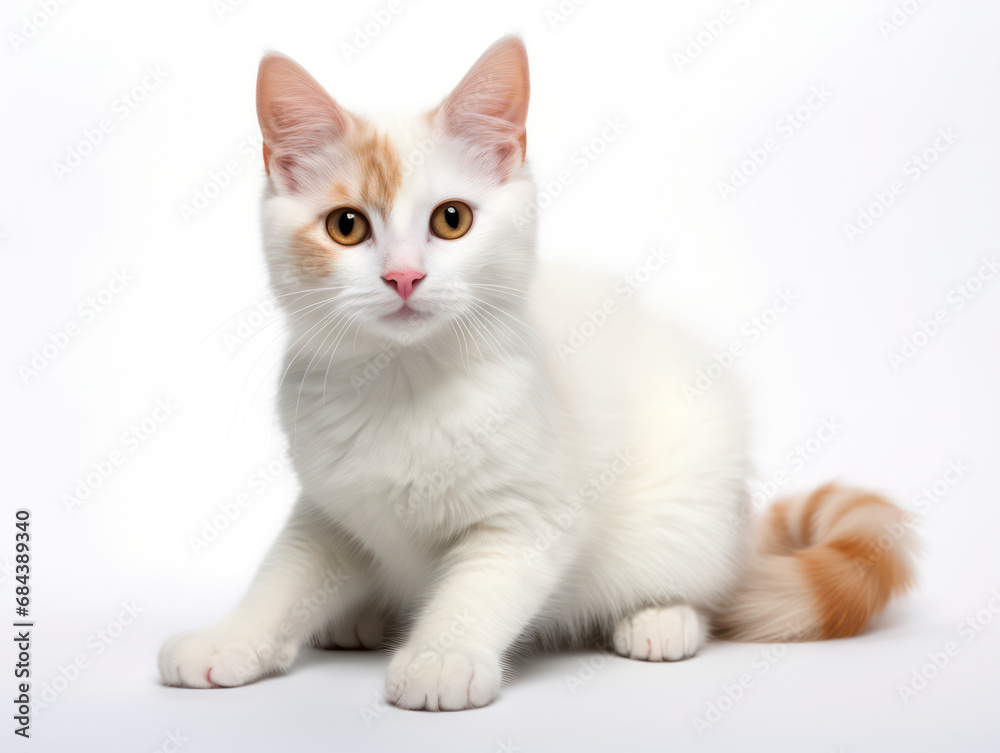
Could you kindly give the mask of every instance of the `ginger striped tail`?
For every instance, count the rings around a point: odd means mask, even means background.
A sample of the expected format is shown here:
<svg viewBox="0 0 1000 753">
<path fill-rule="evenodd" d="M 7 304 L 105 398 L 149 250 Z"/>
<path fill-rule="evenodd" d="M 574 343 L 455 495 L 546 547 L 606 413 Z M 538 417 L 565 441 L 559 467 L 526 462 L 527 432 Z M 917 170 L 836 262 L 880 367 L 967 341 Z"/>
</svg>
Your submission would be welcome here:
<svg viewBox="0 0 1000 753">
<path fill-rule="evenodd" d="M 808 495 L 775 502 L 759 525 L 747 573 L 731 602 L 716 619 L 716 636 L 733 640 L 764 642 L 808 641 L 858 635 L 893 596 L 905 593 L 914 584 L 914 559 L 918 549 L 912 516 L 874 493 L 827 484 Z"/>
</svg>

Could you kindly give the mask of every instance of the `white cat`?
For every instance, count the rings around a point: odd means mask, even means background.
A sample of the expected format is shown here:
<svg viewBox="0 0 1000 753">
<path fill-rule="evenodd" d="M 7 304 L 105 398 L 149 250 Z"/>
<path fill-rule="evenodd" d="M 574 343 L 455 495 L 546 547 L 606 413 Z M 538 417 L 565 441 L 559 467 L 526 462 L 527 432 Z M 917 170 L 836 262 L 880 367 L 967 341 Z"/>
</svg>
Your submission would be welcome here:
<svg viewBox="0 0 1000 753">
<path fill-rule="evenodd" d="M 903 511 L 871 494 L 829 486 L 798 499 L 776 503 L 754 533 L 745 525 L 749 466 L 741 400 L 724 381 L 692 401 L 682 388 L 704 360 L 669 327 L 625 301 L 595 315 L 606 282 L 565 271 L 536 275 L 534 221 L 523 212 L 536 195 L 525 158 L 529 79 L 522 41 L 511 36 L 492 45 L 439 107 L 428 114 L 376 124 L 343 110 L 306 71 L 284 56 L 269 53 L 260 64 L 257 102 L 268 180 L 262 206 L 265 247 L 274 290 L 287 311 L 291 333 L 282 385 L 281 413 L 303 490 L 297 506 L 241 604 L 221 624 L 167 640 L 158 662 L 164 683 L 192 687 L 235 686 L 289 668 L 302 644 L 376 648 L 387 622 L 401 627 L 385 683 L 389 701 L 409 709 L 461 709 L 488 704 L 499 692 L 505 655 L 526 641 L 576 645 L 603 639 L 623 656 L 650 661 L 680 660 L 696 654 L 709 632 L 743 640 L 805 640 L 853 635 L 912 579 L 912 540 Z M 558 343 L 588 320 L 591 337 L 571 355 Z M 902 538 L 882 535 L 893 523 Z"/>
</svg>

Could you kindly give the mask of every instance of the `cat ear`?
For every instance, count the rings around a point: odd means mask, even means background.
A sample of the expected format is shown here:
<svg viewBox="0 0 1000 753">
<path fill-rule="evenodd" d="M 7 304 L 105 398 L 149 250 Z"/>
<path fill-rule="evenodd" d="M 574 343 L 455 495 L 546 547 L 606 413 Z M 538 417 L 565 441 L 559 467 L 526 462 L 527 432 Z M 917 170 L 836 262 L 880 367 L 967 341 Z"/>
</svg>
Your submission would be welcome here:
<svg viewBox="0 0 1000 753">
<path fill-rule="evenodd" d="M 260 62 L 257 81 L 256 100 L 258 119 L 263 137 L 263 152 L 265 167 L 270 176 L 273 169 L 279 178 L 293 191 L 300 186 L 302 167 L 309 158 L 325 145 L 342 137 L 350 126 L 350 117 L 306 70 L 286 56 L 276 53 L 268 53 Z"/>
<path fill-rule="evenodd" d="M 496 161 L 494 165 L 504 179 L 525 160 L 526 148 L 526 133 L 525 128 L 530 90 L 527 55 L 523 42 L 517 36 L 509 36 L 496 41 L 476 62 L 454 90 L 439 107 L 435 114 L 437 124 L 447 133 L 482 149 Z"/>
</svg>

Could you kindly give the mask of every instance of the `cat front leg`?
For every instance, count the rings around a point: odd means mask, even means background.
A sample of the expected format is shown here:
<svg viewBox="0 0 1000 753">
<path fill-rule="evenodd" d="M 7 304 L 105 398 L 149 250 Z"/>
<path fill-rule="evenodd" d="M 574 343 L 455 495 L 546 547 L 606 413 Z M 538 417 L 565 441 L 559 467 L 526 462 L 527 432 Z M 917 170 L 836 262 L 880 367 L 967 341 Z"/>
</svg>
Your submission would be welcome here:
<svg viewBox="0 0 1000 753">
<path fill-rule="evenodd" d="M 706 642 L 707 624 L 703 615 L 695 608 L 686 604 L 675 604 L 642 609 L 620 620 L 613 633 L 612 644 L 619 655 L 634 659 L 653 662 L 682 660 L 694 656 Z"/>
<path fill-rule="evenodd" d="M 386 679 L 387 698 L 394 704 L 406 709 L 457 710 L 485 706 L 498 695 L 502 676 L 501 658 L 539 610 L 555 584 L 558 571 L 557 556 L 550 551 L 543 556 L 533 557 L 525 556 L 533 540 L 530 532 L 539 527 L 522 525 L 518 530 L 482 525 L 471 529 L 447 555 L 444 574 L 431 598 L 418 619 L 412 633 L 391 660 Z"/>
<path fill-rule="evenodd" d="M 249 591 L 236 609 L 225 619 L 207 629 L 173 636 L 163 644 L 158 661 L 161 678 L 166 685 L 196 688 L 229 687 L 247 684 L 267 675 L 286 670 L 292 663 L 300 647 L 319 629 L 356 605 L 368 594 L 367 575 L 360 564 L 339 554 L 344 549 L 335 531 L 321 522 L 305 501 L 300 500 L 290 519 L 267 555 Z"/>
</svg>

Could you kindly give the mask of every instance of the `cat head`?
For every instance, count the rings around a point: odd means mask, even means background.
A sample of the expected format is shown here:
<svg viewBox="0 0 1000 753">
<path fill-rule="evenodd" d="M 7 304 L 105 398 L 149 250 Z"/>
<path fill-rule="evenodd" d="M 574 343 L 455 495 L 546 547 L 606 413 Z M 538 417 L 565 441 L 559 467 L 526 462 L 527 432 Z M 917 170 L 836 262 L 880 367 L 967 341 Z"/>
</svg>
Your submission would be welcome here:
<svg viewBox="0 0 1000 753">
<path fill-rule="evenodd" d="M 300 65 L 280 54 L 267 54 L 260 63 L 257 87 L 257 107 L 267 179 L 263 203 L 264 244 L 274 291 L 287 310 L 294 332 L 312 330 L 313 345 L 329 348 L 333 339 L 359 330 L 364 337 L 412 344 L 435 334 L 442 338 L 500 320 L 520 306 L 533 269 L 535 228 L 529 212 L 536 194 L 525 159 L 529 82 L 526 52 L 520 38 L 508 37 L 493 43 L 436 109 L 411 117 L 371 120 L 345 110 Z"/>
</svg>

